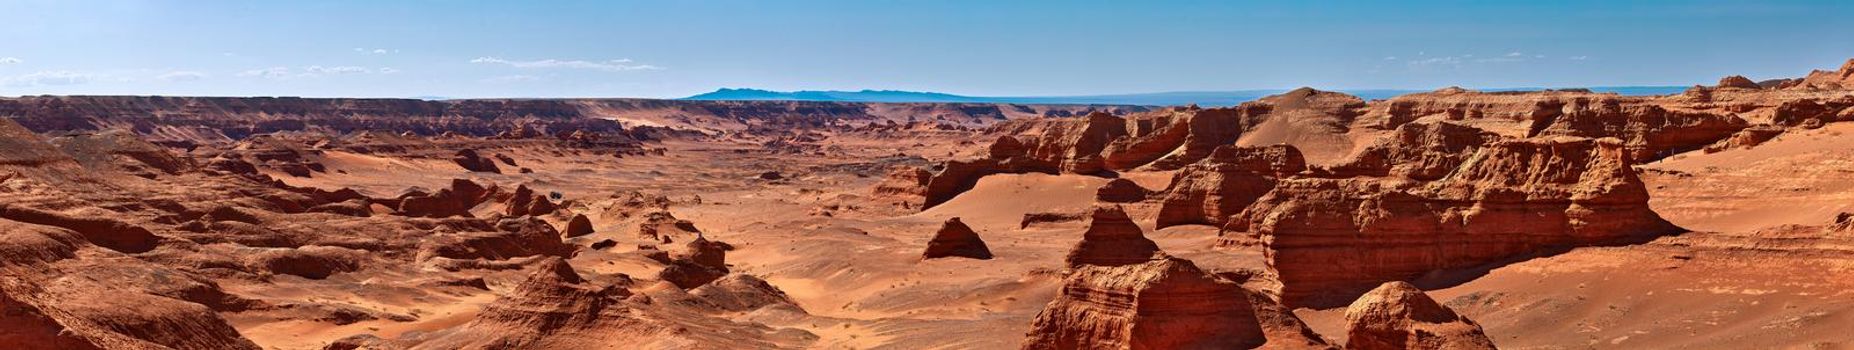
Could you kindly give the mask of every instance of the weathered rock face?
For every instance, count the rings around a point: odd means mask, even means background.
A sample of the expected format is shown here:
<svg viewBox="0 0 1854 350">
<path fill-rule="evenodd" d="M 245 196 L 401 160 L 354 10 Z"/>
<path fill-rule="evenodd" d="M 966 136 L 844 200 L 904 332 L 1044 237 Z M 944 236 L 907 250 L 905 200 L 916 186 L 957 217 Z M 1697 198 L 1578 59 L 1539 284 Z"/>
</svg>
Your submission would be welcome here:
<svg viewBox="0 0 1854 350">
<path fill-rule="evenodd" d="M 1851 59 L 1836 71 L 1827 71 L 1819 70 L 1813 71 L 1803 78 L 1797 85 L 1827 89 L 1854 89 L 1854 59 Z"/>
<path fill-rule="evenodd" d="M 931 174 L 922 190 L 924 201 L 923 209 L 939 205 L 974 187 L 981 177 L 1004 173 L 1029 173 L 1033 172 L 1055 174 L 1060 170 L 1059 162 L 1051 162 L 1025 153 L 1019 141 L 1011 137 L 1002 137 L 992 145 L 992 151 L 987 158 L 968 160 L 955 160 L 945 162 L 939 165 L 939 169 Z"/>
<path fill-rule="evenodd" d="M 1319 148 L 1324 156 L 1338 156 L 1350 150 L 1349 142 L 1338 136 L 1349 131 L 1352 122 L 1366 106 L 1362 100 L 1348 95 L 1305 88 L 1301 88 L 1278 95 L 1269 96 L 1233 107 L 1205 109 L 1194 107 L 1180 107 L 1119 117 L 1098 113 L 1078 120 L 1055 121 L 1041 120 L 1014 121 L 994 128 L 994 132 L 1036 135 L 1024 142 L 1030 150 L 1025 156 L 1039 162 L 1059 165 L 1057 170 L 1064 173 L 1094 174 L 1106 170 L 1119 171 L 1137 169 L 1171 170 L 1191 164 L 1209 156 L 1219 146 L 1234 144 L 1260 146 L 1285 144 Z"/>
<path fill-rule="evenodd" d="M 1388 282 L 1367 293 L 1351 304 L 1346 311 L 1347 349 L 1367 350 L 1422 349 L 1496 349 L 1495 345 L 1484 333 L 1479 325 L 1439 304 L 1420 290 L 1405 282 Z"/>
<path fill-rule="evenodd" d="M 1623 140 L 1632 159 L 1647 160 L 1659 159 L 1681 152 L 1696 150 L 1731 135 L 1748 126 L 1744 120 L 1730 115 L 1675 111 L 1655 105 L 1625 104 L 1621 100 L 1608 98 L 1593 100 L 1580 98 L 1568 101 L 1559 114 L 1536 115 L 1532 129 L 1537 131 L 1528 136 L 1571 136 L 1595 138 L 1614 137 Z"/>
<path fill-rule="evenodd" d="M 1267 147 L 1222 146 L 1206 159 L 1186 167 L 1174 175 L 1170 187 L 1162 192 L 1157 224 L 1160 228 L 1188 224 L 1203 224 L 1221 226 L 1227 218 L 1240 212 L 1274 187 L 1276 179 L 1306 171 L 1306 165 L 1297 149 L 1284 145 Z"/>
<path fill-rule="evenodd" d="M 924 201 L 926 196 L 926 191 L 929 181 L 933 178 L 933 173 L 921 168 L 908 166 L 893 169 L 872 191 L 876 196 L 898 199 L 902 203 L 906 203 L 909 208 Z"/>
<path fill-rule="evenodd" d="M 1327 174 L 1321 176 L 1338 178 L 1363 176 L 1405 178 L 1422 181 L 1430 181 L 1440 179 L 1456 169 L 1471 155 L 1485 144 L 1501 139 L 1499 135 L 1477 128 L 1449 122 L 1418 122 L 1401 125 L 1387 137 L 1368 147 L 1347 161 L 1318 170 Z"/>
<path fill-rule="evenodd" d="M 1090 225 L 1083 235 L 1083 239 L 1067 254 L 1066 261 L 1070 267 L 1079 267 L 1084 265 L 1113 266 L 1141 263 L 1152 260 L 1153 256 L 1160 253 L 1156 243 L 1145 237 L 1141 228 L 1134 223 L 1119 206 L 1096 206 L 1090 214 Z"/>
<path fill-rule="evenodd" d="M 992 255 L 985 243 L 976 232 L 955 217 L 947 220 L 928 243 L 922 259 L 931 259 L 947 257 L 963 257 L 982 260 L 991 259 Z"/>
<path fill-rule="evenodd" d="M 1571 136 L 1596 138 L 1613 137 L 1623 140 L 1636 160 L 1646 161 L 1657 159 L 1681 152 L 1695 150 L 1727 136 L 1750 125 L 1741 116 L 1754 109 L 1763 114 L 1776 105 L 1758 106 L 1765 102 L 1745 101 L 1744 96 L 1762 94 L 1758 91 L 1737 89 L 1714 91 L 1708 88 L 1691 90 L 1694 94 L 1663 97 L 1622 96 L 1575 90 L 1516 93 L 1481 92 L 1457 88 L 1450 88 L 1433 92 L 1404 95 L 1379 103 L 1373 103 L 1371 111 L 1359 119 L 1365 124 L 1389 130 L 1416 121 L 1451 121 L 1474 126 L 1506 137 Z"/>
<path fill-rule="evenodd" d="M 1071 270 L 1059 294 L 1037 316 L 1022 348 L 1028 349 L 1249 349 L 1266 343 L 1284 348 L 1326 348 L 1324 341 L 1310 331 L 1297 317 L 1264 295 L 1204 271 L 1190 261 L 1165 255 L 1116 207 L 1099 207 L 1094 211 L 1094 224 L 1070 254 Z"/>
<path fill-rule="evenodd" d="M 1269 264 L 1283 285 L 1280 296 L 1289 305 L 1328 304 L 1344 301 L 1382 282 L 1414 278 L 1431 271 L 1472 266 L 1561 247 L 1626 242 L 1679 231 L 1648 208 L 1646 190 L 1632 168 L 1628 150 L 1619 142 L 1573 138 L 1533 138 L 1497 141 L 1480 148 L 1441 179 L 1425 182 L 1394 178 L 1286 178 L 1225 227 L 1225 231 L 1253 233 L 1264 243 Z M 1361 262 L 1354 264 L 1331 264 L 1340 260 Z"/>
<path fill-rule="evenodd" d="M 1028 349 L 1233 349 L 1250 348 L 1266 342 L 1247 295 L 1239 285 L 1218 279 L 1185 260 L 1161 255 L 1145 262 L 1114 266 L 1086 265 L 1078 267 L 1067 278 L 1060 294 L 1037 316 L 1023 348 Z"/>
</svg>

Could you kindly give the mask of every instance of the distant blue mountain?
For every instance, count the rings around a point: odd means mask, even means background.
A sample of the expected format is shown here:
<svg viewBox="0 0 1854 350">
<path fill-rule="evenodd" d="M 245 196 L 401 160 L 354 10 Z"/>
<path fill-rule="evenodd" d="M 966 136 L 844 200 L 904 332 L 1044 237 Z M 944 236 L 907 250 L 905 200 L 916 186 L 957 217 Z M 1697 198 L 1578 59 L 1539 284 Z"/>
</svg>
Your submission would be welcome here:
<svg viewBox="0 0 1854 350">
<path fill-rule="evenodd" d="M 886 90 L 838 91 L 797 91 L 787 92 L 753 89 L 722 88 L 716 91 L 683 98 L 687 100 L 768 100 L 791 101 L 975 103 L 1060 104 L 1152 105 L 1156 106 L 1196 104 L 1207 107 L 1231 106 L 1288 91 L 1271 89 L 1221 91 L 1196 91 L 1073 96 L 991 97 L 966 96 L 942 93 Z M 1624 95 L 1658 95 L 1681 93 L 1686 87 L 1680 86 L 1627 86 L 1623 87 L 1592 87 L 1587 89 L 1598 92 L 1612 92 Z M 1423 90 L 1369 89 L 1338 90 L 1365 99 L 1385 99 L 1400 95 L 1425 91 Z M 1545 88 L 1491 88 L 1483 91 L 1533 91 Z"/>
</svg>

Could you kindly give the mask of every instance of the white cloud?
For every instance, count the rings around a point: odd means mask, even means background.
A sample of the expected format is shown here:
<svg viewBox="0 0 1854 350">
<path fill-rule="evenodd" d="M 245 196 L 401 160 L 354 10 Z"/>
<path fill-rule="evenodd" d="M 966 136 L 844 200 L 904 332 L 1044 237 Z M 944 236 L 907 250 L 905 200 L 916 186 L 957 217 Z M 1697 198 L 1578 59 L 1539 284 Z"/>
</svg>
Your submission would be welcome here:
<svg viewBox="0 0 1854 350">
<path fill-rule="evenodd" d="M 1443 57 L 1439 57 L 1408 61 L 1408 64 L 1412 66 L 1452 65 L 1458 65 L 1463 62 L 1461 58 L 1450 56 Z"/>
<path fill-rule="evenodd" d="M 371 74 L 392 74 L 400 71 L 393 68 L 382 68 L 376 69 L 358 66 L 331 66 L 311 65 L 298 68 L 284 67 L 280 66 L 260 69 L 246 70 L 235 75 L 241 77 L 256 77 L 280 80 L 284 79 L 318 77 L 325 76 Z"/>
<path fill-rule="evenodd" d="M 540 77 L 529 75 L 509 75 L 505 76 L 501 76 L 484 79 L 481 82 L 492 83 L 505 83 L 528 82 L 541 80 Z"/>
<path fill-rule="evenodd" d="M 83 84 L 105 78 L 101 75 L 90 73 L 67 71 L 41 71 L 38 72 L 0 79 L 0 85 L 13 86 L 39 86 L 72 85 Z"/>
<path fill-rule="evenodd" d="M 15 57 L 0 57 L 0 64 L 18 64 L 24 61 L 20 59 Z"/>
<path fill-rule="evenodd" d="M 372 70 L 364 67 L 352 66 L 343 66 L 325 67 L 317 65 L 313 65 L 305 68 L 306 74 L 318 75 L 325 74 L 358 74 L 371 73 Z"/>
<path fill-rule="evenodd" d="M 585 69 L 608 71 L 657 70 L 664 68 L 646 64 L 637 64 L 629 59 L 616 59 L 601 61 L 569 60 L 546 59 L 529 61 L 514 61 L 493 57 L 479 57 L 468 62 L 475 64 L 500 64 L 518 68 L 552 68 Z"/>
<path fill-rule="evenodd" d="M 400 51 L 396 49 L 372 48 L 372 49 L 356 47 L 352 51 L 363 54 L 372 54 L 376 55 L 392 53 L 397 53 Z"/>
<path fill-rule="evenodd" d="M 167 81 L 193 81 L 200 80 L 206 77 L 205 73 L 194 71 L 173 71 L 161 74 L 156 77 L 158 80 Z"/>
<path fill-rule="evenodd" d="M 1526 55 L 1524 53 L 1515 51 L 1516 52 L 1511 52 L 1506 54 L 1505 56 L 1508 57 L 1522 57 Z"/>
<path fill-rule="evenodd" d="M 238 73 L 237 76 L 244 77 L 261 77 L 273 79 L 284 79 L 292 76 L 290 68 L 285 67 L 272 67 L 270 68 L 248 70 Z"/>
<path fill-rule="evenodd" d="M 1580 61 L 1589 59 L 1589 56 L 1570 56 L 1572 57 L 1567 57 L 1571 60 L 1573 60 Z"/>
<path fill-rule="evenodd" d="M 1398 59 L 1398 57 L 1394 56 L 1387 56 L 1383 58 L 1383 60 L 1388 61 L 1394 61 Z"/>
</svg>

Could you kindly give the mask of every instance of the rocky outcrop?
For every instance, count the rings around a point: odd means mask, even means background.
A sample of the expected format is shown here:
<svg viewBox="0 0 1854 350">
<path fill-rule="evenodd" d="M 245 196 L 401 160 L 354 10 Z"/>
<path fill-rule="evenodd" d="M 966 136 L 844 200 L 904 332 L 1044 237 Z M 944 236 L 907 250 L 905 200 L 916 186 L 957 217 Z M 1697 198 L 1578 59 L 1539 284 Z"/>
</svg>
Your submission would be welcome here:
<svg viewBox="0 0 1854 350">
<path fill-rule="evenodd" d="M 1142 229 L 1134 223 L 1120 206 L 1096 206 L 1089 214 L 1090 223 L 1081 240 L 1068 254 L 1065 260 L 1070 267 L 1077 267 L 1085 265 L 1106 266 L 1115 266 L 1146 262 L 1151 260 L 1154 255 L 1160 253 L 1156 243 L 1145 237 Z"/>
<path fill-rule="evenodd" d="M 1756 126 L 1744 129 L 1728 138 L 1719 141 L 1704 148 L 1705 153 L 1713 153 L 1733 149 L 1748 149 L 1762 144 L 1783 134 L 1786 130 L 1781 127 L 1767 126 Z"/>
<path fill-rule="evenodd" d="M 1161 205 L 1156 221 L 1159 228 L 1188 224 L 1202 224 L 1222 226 L 1227 218 L 1240 212 L 1260 197 L 1272 190 L 1277 179 L 1305 171 L 1307 166 L 1298 150 L 1292 146 L 1279 145 L 1268 147 L 1223 146 L 1198 163 L 1186 167 L 1175 173 L 1169 187 L 1159 196 Z"/>
<path fill-rule="evenodd" d="M 726 275 L 730 271 L 725 261 L 726 249 L 723 244 L 698 237 L 670 253 L 665 268 L 658 273 L 658 279 L 670 282 L 683 289 L 690 289 L 699 287 Z"/>
<path fill-rule="evenodd" d="M 161 239 L 146 228 L 105 217 L 72 215 L 0 203 L 0 218 L 21 222 L 63 228 L 76 232 L 81 235 L 88 241 L 102 247 L 125 253 L 141 253 L 154 249 Z"/>
<path fill-rule="evenodd" d="M 1345 348 L 1349 350 L 1453 349 L 1496 349 L 1495 345 L 1484 333 L 1479 325 L 1433 300 L 1422 291 L 1405 282 L 1388 282 L 1366 293 L 1345 310 L 1347 341 Z"/>
<path fill-rule="evenodd" d="M 1737 75 L 1733 75 L 1722 78 L 1715 87 L 1720 88 L 1756 89 L 1761 89 L 1762 87 L 1756 82 L 1743 76 Z"/>
<path fill-rule="evenodd" d="M 50 142 L 91 170 L 100 172 L 124 174 L 151 179 L 160 176 L 173 175 L 194 170 L 196 166 L 189 160 L 179 157 L 165 148 L 148 142 L 126 130 L 115 129 L 102 132 L 66 135 L 51 139 Z"/>
<path fill-rule="evenodd" d="M 251 270 L 268 274 L 281 274 L 292 275 L 310 279 L 324 279 L 338 273 L 357 271 L 360 267 L 360 261 L 369 253 L 359 250 L 326 246 L 306 246 L 298 248 L 276 248 L 259 250 L 244 257 L 246 267 Z"/>
<path fill-rule="evenodd" d="M 483 156 L 473 149 L 464 149 L 456 152 L 451 160 L 466 170 L 476 172 L 501 173 L 501 171 L 494 160 Z"/>
<path fill-rule="evenodd" d="M 417 345 L 414 349 L 515 348 L 554 348 L 588 346 L 582 339 L 603 339 L 582 333 L 595 329 L 616 330 L 642 326 L 621 301 L 633 294 L 623 286 L 589 282 L 578 274 L 564 259 L 548 257 L 528 270 L 528 276 L 516 285 L 512 293 L 484 306 L 480 314 L 469 323 L 434 334 L 426 341 Z"/>
<path fill-rule="evenodd" d="M 514 191 L 506 194 L 495 194 L 494 197 L 498 197 L 504 207 L 502 213 L 507 216 L 539 216 L 551 214 L 559 209 L 558 205 L 552 202 L 548 196 L 539 193 L 523 185 L 519 185 Z"/>
<path fill-rule="evenodd" d="M 503 260 L 520 257 L 541 256 L 569 257 L 577 251 L 577 247 L 563 242 L 561 234 L 551 225 L 537 218 L 523 217 L 501 219 L 490 232 L 464 232 L 436 235 L 421 242 L 417 260 L 424 261 L 436 257 L 466 260 L 476 259 Z"/>
<path fill-rule="evenodd" d="M 442 189 L 434 193 L 427 193 L 416 191 L 409 192 L 396 198 L 398 212 L 403 215 L 421 217 L 470 216 L 470 209 L 488 199 L 489 189 L 468 180 L 460 179 L 454 179 L 449 188 Z"/>
<path fill-rule="evenodd" d="M 1114 266 L 1088 265 L 1079 266 L 1066 278 L 1060 294 L 1038 314 L 1024 344 L 1023 349 L 1234 349 L 1251 348 L 1266 342 L 1247 295 L 1239 285 L 1218 279 L 1198 268 L 1188 260 L 1161 255 L 1147 261 Z"/>
<path fill-rule="evenodd" d="M 659 209 L 653 209 L 626 221 L 622 225 L 633 228 L 633 235 L 637 238 L 660 243 L 672 243 L 687 239 L 692 239 L 700 237 L 702 233 L 691 221 L 679 219 L 667 210 Z"/>
<path fill-rule="evenodd" d="M 1451 122 L 1439 121 L 1408 123 L 1400 126 L 1385 138 L 1369 146 L 1347 161 L 1317 170 L 1323 173 L 1323 177 L 1343 178 L 1350 177 L 1383 177 L 1404 178 L 1421 181 L 1431 181 L 1439 179 L 1451 173 L 1484 145 L 1503 138 L 1498 134 L 1477 128 Z"/>
<path fill-rule="evenodd" d="M 1559 112 L 1534 116 L 1531 136 L 1570 136 L 1594 138 L 1611 137 L 1621 139 L 1631 158 L 1645 161 L 1663 158 L 1678 153 L 1696 150 L 1729 136 L 1748 126 L 1747 122 L 1735 116 L 1709 113 L 1676 111 L 1656 105 L 1636 104 L 1625 104 L 1623 100 L 1613 98 L 1593 99 L 1580 98 L 1567 101 Z"/>
<path fill-rule="evenodd" d="M 1831 71 L 1817 70 L 1813 71 L 1806 76 L 1796 85 L 1800 86 L 1824 89 L 1832 89 L 1841 90 L 1854 89 L 1854 59 L 1849 59 L 1844 65 L 1837 70 Z"/>
<path fill-rule="evenodd" d="M 1095 199 L 1100 202 L 1115 203 L 1131 203 L 1143 201 L 1149 196 L 1151 191 L 1144 188 L 1130 180 L 1124 179 L 1114 179 L 1097 189 Z"/>
<path fill-rule="evenodd" d="M 1007 136 L 995 141 L 987 158 L 949 161 L 940 164 L 927 181 L 922 191 L 924 198 L 922 209 L 937 206 L 974 187 L 982 177 L 1001 173 L 1057 173 L 1059 163 L 1051 163 L 1027 154 L 1017 139 Z"/>
<path fill-rule="evenodd" d="M 725 311 L 740 312 L 751 311 L 770 306 L 778 305 L 797 308 L 797 304 L 786 293 L 762 279 L 750 275 L 734 273 L 688 291 L 690 295 L 697 297 L 703 303 Z"/>
<path fill-rule="evenodd" d="M 924 259 L 931 259 L 949 257 L 963 257 L 984 260 L 991 259 L 992 255 L 985 243 L 976 232 L 955 217 L 947 220 L 928 243 L 922 257 Z"/>
<path fill-rule="evenodd" d="M 926 196 L 926 189 L 934 174 L 926 170 L 910 166 L 893 168 L 885 177 L 872 191 L 876 196 L 898 199 L 902 202 L 912 206 L 924 200 Z"/>
<path fill-rule="evenodd" d="M 1262 294 L 1202 270 L 1189 260 L 1171 257 L 1158 250 L 1118 207 L 1102 206 L 1093 211 L 1094 223 L 1069 255 L 1070 270 L 1059 293 L 1036 317 L 1023 345 L 1023 349 L 1243 349 L 1268 344 L 1286 348 L 1322 348 L 1327 346 L 1296 317 Z"/>
<path fill-rule="evenodd" d="M 5 333 L 0 335 L 13 348 L 24 349 L 260 349 L 256 344 L 245 338 L 211 310 L 201 305 L 165 297 L 139 293 L 109 292 L 104 286 L 94 286 L 97 290 L 55 292 L 28 285 L 20 285 L 13 281 L 5 281 L 0 286 L 0 307 L 6 310 L 0 314 L 0 324 L 7 325 Z"/>
<path fill-rule="evenodd" d="M 563 233 L 568 238 L 583 236 L 594 233 L 594 229 L 590 220 L 583 214 L 575 214 L 568 222 Z"/>
<path fill-rule="evenodd" d="M 1535 138 L 1496 141 L 1478 149 L 1442 178 L 1431 181 L 1368 177 L 1336 178 L 1303 177 L 1280 180 L 1276 187 L 1224 227 L 1227 232 L 1253 235 L 1265 245 L 1269 266 L 1281 282 L 1280 298 L 1289 305 L 1330 304 L 1347 300 L 1382 282 L 1414 278 L 1433 271 L 1474 266 L 1564 247 L 1628 242 L 1680 231 L 1648 209 L 1646 189 L 1631 166 L 1630 152 L 1618 141 L 1574 138 Z M 1330 264 L 1338 260 L 1360 261 L 1356 264 Z"/>
</svg>

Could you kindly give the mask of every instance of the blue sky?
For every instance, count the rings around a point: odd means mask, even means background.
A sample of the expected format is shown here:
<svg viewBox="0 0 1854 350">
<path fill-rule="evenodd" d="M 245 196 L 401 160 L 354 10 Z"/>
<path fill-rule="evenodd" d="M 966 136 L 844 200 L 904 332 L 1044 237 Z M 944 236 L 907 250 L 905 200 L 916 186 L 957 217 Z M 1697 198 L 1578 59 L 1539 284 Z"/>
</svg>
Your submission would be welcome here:
<svg viewBox="0 0 1854 350">
<path fill-rule="evenodd" d="M 1758 79 L 1799 76 L 1814 68 L 1830 69 L 1854 56 L 1854 1 L 1416 1 L 1309 1 L 1279 2 L 1191 1 L 501 1 L 152 1 L 0 0 L 0 96 L 48 94 L 114 94 L 403 97 L 682 97 L 727 86 L 772 89 L 899 89 L 990 96 L 1062 95 L 1313 87 L 1333 89 L 1472 87 L 1547 87 L 1710 84 L 1723 75 L 1742 74 Z"/>
</svg>

